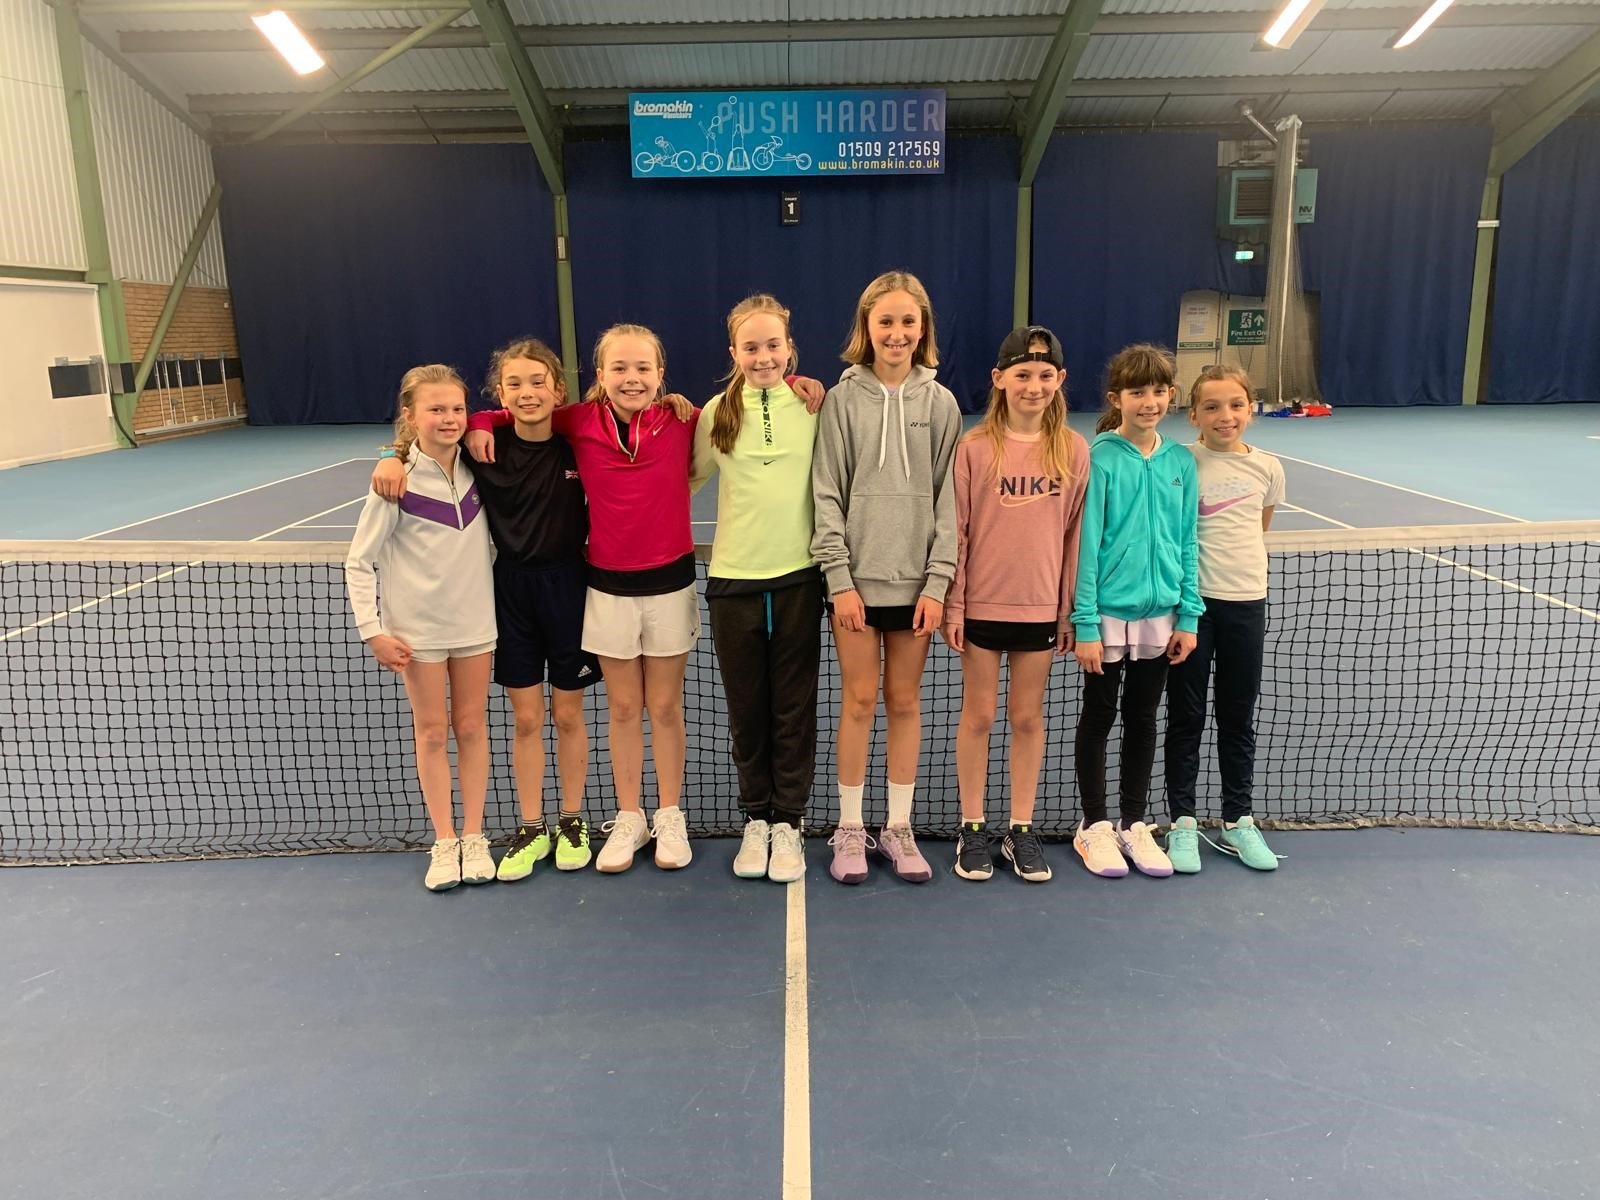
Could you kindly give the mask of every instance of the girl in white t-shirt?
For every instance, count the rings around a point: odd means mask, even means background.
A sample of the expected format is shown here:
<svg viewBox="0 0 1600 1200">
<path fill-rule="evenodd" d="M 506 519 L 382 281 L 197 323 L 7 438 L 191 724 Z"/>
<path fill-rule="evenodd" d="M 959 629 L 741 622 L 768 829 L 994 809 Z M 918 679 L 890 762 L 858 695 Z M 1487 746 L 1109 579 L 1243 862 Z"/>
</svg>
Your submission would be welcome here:
<svg viewBox="0 0 1600 1200">
<path fill-rule="evenodd" d="M 1195 807 L 1195 789 L 1210 674 L 1215 660 L 1215 706 L 1219 768 L 1223 785 L 1221 849 L 1255 870 L 1275 870 L 1279 859 L 1268 847 L 1252 816 L 1252 785 L 1255 755 L 1254 711 L 1262 674 L 1269 567 L 1264 535 L 1285 493 L 1284 472 L 1278 459 L 1242 441 L 1252 415 L 1252 389 L 1248 376 L 1236 367 L 1207 366 L 1191 389 L 1189 415 L 1201 438 L 1191 447 L 1198 469 L 1199 590 L 1204 604 L 1193 654 L 1169 669 L 1165 769 L 1172 826 L 1167 836 L 1167 853 L 1175 873 L 1198 873 L 1201 868 Z"/>
</svg>

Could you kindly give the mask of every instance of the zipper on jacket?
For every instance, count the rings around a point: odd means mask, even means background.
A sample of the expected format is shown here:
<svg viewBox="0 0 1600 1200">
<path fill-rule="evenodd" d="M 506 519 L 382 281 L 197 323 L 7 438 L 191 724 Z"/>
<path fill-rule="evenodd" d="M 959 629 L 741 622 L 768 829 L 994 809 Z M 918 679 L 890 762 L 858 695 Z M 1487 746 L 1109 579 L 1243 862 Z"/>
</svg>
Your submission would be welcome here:
<svg viewBox="0 0 1600 1200">
<path fill-rule="evenodd" d="M 429 455 L 422 453 L 419 448 L 419 453 L 437 468 L 445 478 L 450 491 L 455 512 L 457 530 L 464 530 L 465 526 L 461 512 L 459 495 L 452 474 L 444 472 L 444 467 Z M 457 452 L 458 456 L 462 452 L 458 445 Z"/>
</svg>

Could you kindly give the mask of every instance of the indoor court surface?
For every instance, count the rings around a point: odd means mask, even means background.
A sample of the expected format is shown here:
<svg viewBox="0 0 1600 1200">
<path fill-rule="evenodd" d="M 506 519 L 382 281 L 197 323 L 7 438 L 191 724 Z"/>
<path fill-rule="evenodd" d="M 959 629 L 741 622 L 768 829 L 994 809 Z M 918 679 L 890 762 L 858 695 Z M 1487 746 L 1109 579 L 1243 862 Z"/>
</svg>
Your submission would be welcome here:
<svg viewBox="0 0 1600 1200">
<path fill-rule="evenodd" d="M 1600 0 L 0 0 L 0 1200 L 1600 1200 Z M 1133 820 L 1152 706 L 1156 739 L 1143 828 L 1093 827 L 1097 722 L 1109 700 L 1070 652 L 1000 667 L 983 802 L 995 869 L 986 880 L 960 807 L 975 792 L 989 660 L 933 638 L 917 685 L 908 640 L 887 641 L 897 776 L 909 770 L 911 690 L 921 687 L 914 800 L 891 784 L 884 692 L 864 729 L 870 637 L 822 625 L 809 793 L 811 571 L 835 524 L 879 627 L 913 588 L 938 592 L 940 536 L 971 551 L 950 618 L 970 644 L 1063 645 L 1062 592 L 1114 663 L 1122 640 L 1181 645 L 1165 602 L 1193 579 L 1222 662 L 1199 742 L 1197 874 L 1184 821 L 1168 845 L 1197 668 L 1174 679 L 1172 776 L 1158 663 L 1131 667 L 1104 754 L 1112 819 Z M 489 881 L 476 825 L 477 703 L 458 709 L 470 823 L 452 731 L 449 826 L 439 728 L 482 670 L 491 631 L 503 673 L 594 684 L 596 663 L 559 650 L 581 624 L 589 646 L 658 653 L 582 694 L 588 765 L 575 795 L 574 704 L 534 719 L 525 694 L 489 685 L 484 833 L 511 882 Z M 381 447 L 425 455 L 388 541 L 344 571 Z M 683 506 L 684 429 L 643 406 L 663 391 L 710 403 L 723 473 Z M 460 390 L 470 410 L 507 402 L 515 422 L 498 476 L 450 474 Z M 756 879 L 732 738 L 774 746 L 768 877 Z M 1059 423 L 1092 440 L 1105 406 L 1121 409 L 1076 516 Z M 683 658 L 683 808 L 672 809 L 678 708 L 668 688 L 697 601 L 701 633 Z M 633 830 L 634 681 L 639 676 L 645 842 L 616 874 Z M 1287 485 L 1266 537 L 1266 625 L 1257 509 L 1278 491 L 1273 463 L 1229 453 L 1243 441 L 1280 461 Z M 971 432 L 995 393 L 1009 415 L 942 469 L 956 409 Z M 857 840 L 855 771 L 865 736 L 866 880 L 837 883 Z M 781 381 L 841 381 L 818 433 Z M 524 750 L 543 719 L 542 844 Z M 1032 821 L 1010 825 L 1025 805 L 1041 689 L 1043 742 Z M 397 666 L 453 644 L 453 671 Z M 803 864 L 787 826 L 805 792 Z M 927 501 L 941 470 L 958 517 Z M 559 397 L 612 405 L 551 416 Z"/>
<path fill-rule="evenodd" d="M 808 879 L 788 888 L 731 878 L 732 838 L 697 839 L 692 867 L 670 875 L 643 860 L 620 878 L 540 869 L 528 882 L 430 895 L 418 885 L 420 855 L 380 853 L 0 871 L 8 1002 L 0 1043 L 18 1086 L 0 1112 L 14 1195 L 419 1197 L 495 1191 L 541 1197 L 780 1196 L 903 1197 L 1579 1197 L 1595 1194 L 1600 1055 L 1581 1018 L 1600 982 L 1593 946 L 1600 843 L 1588 837 L 1475 830 L 1385 829 L 1273 833 L 1283 868 L 1262 878 L 1209 851 L 1198 878 L 1099 880 L 1082 871 L 1067 843 L 1050 846 L 1055 881 L 1030 887 L 1003 870 L 981 887 L 949 872 L 950 842 L 928 841 L 936 878 L 918 888 L 878 867 L 860 889 L 832 883 L 820 837 L 810 840 Z M 1342 412 L 1325 421 L 1258 421 L 1251 439 L 1284 456 L 1291 500 L 1274 527 L 1289 530 L 1595 517 L 1593 494 L 1550 461 L 1600 464 L 1600 409 L 1572 406 L 1523 412 Z M 0 497 L 38 538 L 339 542 L 349 537 L 382 428 L 246 429 L 0 474 Z M 1423 419 L 1448 456 L 1394 454 Z M 930 716 L 922 758 L 936 777 L 950 730 Z M 240 794 L 305 787 L 287 763 L 282 780 L 241 781 Z M 715 717 L 691 716 L 691 812 L 696 737 L 708 755 Z M 120 597 L 10 641 L 41 637 L 126 602 Z M 494 801 L 510 817 L 504 744 L 496 749 Z M 153 760 L 133 753 L 121 789 L 137 794 Z M 696 500 L 697 538 L 710 539 L 715 513 L 711 493 Z M 112 613 L 96 646 L 143 633 Z M 355 655 L 370 687 L 399 690 Z M 1070 744 L 1070 719 L 1054 719 L 1050 742 Z M 1600 574 L 1574 583 L 1593 605 Z M 82 778 L 104 788 L 115 761 Z"/>
</svg>

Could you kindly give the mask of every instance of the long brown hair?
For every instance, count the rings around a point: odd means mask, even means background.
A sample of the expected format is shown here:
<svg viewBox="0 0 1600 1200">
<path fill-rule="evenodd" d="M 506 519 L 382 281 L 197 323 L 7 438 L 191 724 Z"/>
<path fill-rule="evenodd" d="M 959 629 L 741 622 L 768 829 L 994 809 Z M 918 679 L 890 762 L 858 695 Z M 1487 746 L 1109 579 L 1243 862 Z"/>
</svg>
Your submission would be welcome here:
<svg viewBox="0 0 1600 1200">
<path fill-rule="evenodd" d="M 851 335 L 842 353 L 843 361 L 869 367 L 875 359 L 868 325 L 868 315 L 872 307 L 885 296 L 901 290 L 910 295 L 920 308 L 922 319 L 922 335 L 913 353 L 913 364 L 933 368 L 939 364 L 934 315 L 927 291 L 916 276 L 902 271 L 892 271 L 881 274 L 869 283 L 858 299 Z"/>
<path fill-rule="evenodd" d="M 417 389 L 428 384 L 450 384 L 460 388 L 464 400 L 469 395 L 466 383 L 452 367 L 442 364 L 427 364 L 414 367 L 406 372 L 401 381 L 398 397 L 398 410 L 395 425 L 395 446 L 401 459 L 406 460 L 419 435 L 408 414 L 414 403 Z"/>
<path fill-rule="evenodd" d="M 1039 460 L 1047 476 L 1065 486 L 1070 472 L 1071 449 L 1070 432 L 1066 419 L 1065 368 L 1060 368 L 1061 384 L 1042 415 L 1041 434 L 1037 448 Z M 987 437 L 992 451 L 991 484 L 998 484 L 1009 426 L 1009 410 L 1003 387 L 993 386 L 991 390 L 986 411 L 981 421 L 965 437 L 974 440 Z"/>
<path fill-rule="evenodd" d="M 714 414 L 710 435 L 713 446 L 722 454 L 731 454 L 742 428 L 744 412 L 743 395 L 745 377 L 735 358 L 724 394 Z M 738 327 L 751 316 L 764 313 L 776 316 L 783 324 L 785 339 L 789 346 L 789 358 L 784 374 L 789 375 L 797 368 L 798 358 L 790 331 L 790 311 L 770 294 L 754 294 L 741 301 L 727 315 L 727 328 L 730 350 L 735 346 Z"/>
<path fill-rule="evenodd" d="M 512 341 L 496 349 L 492 355 L 483 389 L 486 396 L 496 404 L 500 404 L 500 383 L 504 364 L 514 359 L 527 359 L 544 365 L 549 372 L 549 382 L 560 403 L 566 403 L 566 384 L 562 363 L 554 351 L 539 339 L 524 337 Z"/>
<path fill-rule="evenodd" d="M 1106 371 L 1106 408 L 1097 422 L 1096 433 L 1115 430 L 1122 424 L 1122 415 L 1116 397 L 1123 390 L 1162 385 L 1172 388 L 1175 382 L 1176 364 L 1170 351 L 1152 343 L 1139 343 L 1122 348 L 1109 362 Z"/>
<path fill-rule="evenodd" d="M 662 376 L 662 382 L 652 402 L 659 402 L 665 394 L 665 375 L 666 365 L 664 348 L 658 336 L 648 328 L 639 324 L 619 323 L 608 328 L 600 335 L 595 344 L 593 362 L 596 378 L 583 397 L 588 402 L 601 403 L 607 398 L 603 383 L 604 355 L 607 343 L 614 338 L 630 336 L 645 339 L 655 347 L 658 366 Z"/>
</svg>

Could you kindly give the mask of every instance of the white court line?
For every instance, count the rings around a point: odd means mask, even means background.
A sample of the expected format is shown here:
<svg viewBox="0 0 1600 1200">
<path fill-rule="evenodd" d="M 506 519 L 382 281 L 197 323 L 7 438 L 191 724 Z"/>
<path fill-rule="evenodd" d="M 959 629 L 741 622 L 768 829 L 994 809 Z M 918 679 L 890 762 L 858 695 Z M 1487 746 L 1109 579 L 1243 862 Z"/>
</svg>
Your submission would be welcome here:
<svg viewBox="0 0 1600 1200">
<path fill-rule="evenodd" d="M 782 1168 L 782 1200 L 812 1200 L 812 1176 L 810 1123 L 808 981 L 805 905 L 805 881 L 803 877 L 787 886 L 785 993 L 784 1117 Z"/>
<path fill-rule="evenodd" d="M 350 458 L 227 494 L 98 532 L 76 540 L 87 540 L 104 537 L 110 534 L 204 507 L 225 500 L 234 498 L 290 481 L 303 478 L 355 462 L 365 462 L 365 459 Z M 339 508 L 353 502 L 346 501 Z"/>
<path fill-rule="evenodd" d="M 75 606 L 0 635 L 0 641 L 9 640 L 111 600 L 185 571 L 205 560 L 194 560 L 189 563 L 166 570 L 151 577 L 123 587 Z M 247 540 L 251 542 L 265 541 L 280 533 L 295 527 L 297 523 L 292 523 Z M 345 506 L 348 502 L 341 504 L 312 515 L 304 520 L 315 520 Z"/>
<path fill-rule="evenodd" d="M 1495 583 L 1512 590 L 1533 596 L 1554 605 L 1600 622 L 1600 612 L 1576 605 L 1553 595 L 1539 591 L 1456 561 L 1450 558 L 1413 547 L 1405 547 L 1409 552 L 1476 577 Z M 1301 508 L 1301 512 L 1345 529 L 1359 532 L 1359 527 L 1353 526 L 1316 512 Z"/>
<path fill-rule="evenodd" d="M 353 530 L 358 527 L 354 525 L 322 525 L 300 524 L 290 528 L 324 530 Z"/>
<path fill-rule="evenodd" d="M 1363 475 L 1310 460 L 1287 455 L 1274 450 L 1269 452 L 1279 459 L 1297 463 L 1338 474 L 1372 484 L 1467 509 L 1519 522 L 1527 522 L 1525 518 L 1480 506 Z"/>
</svg>

